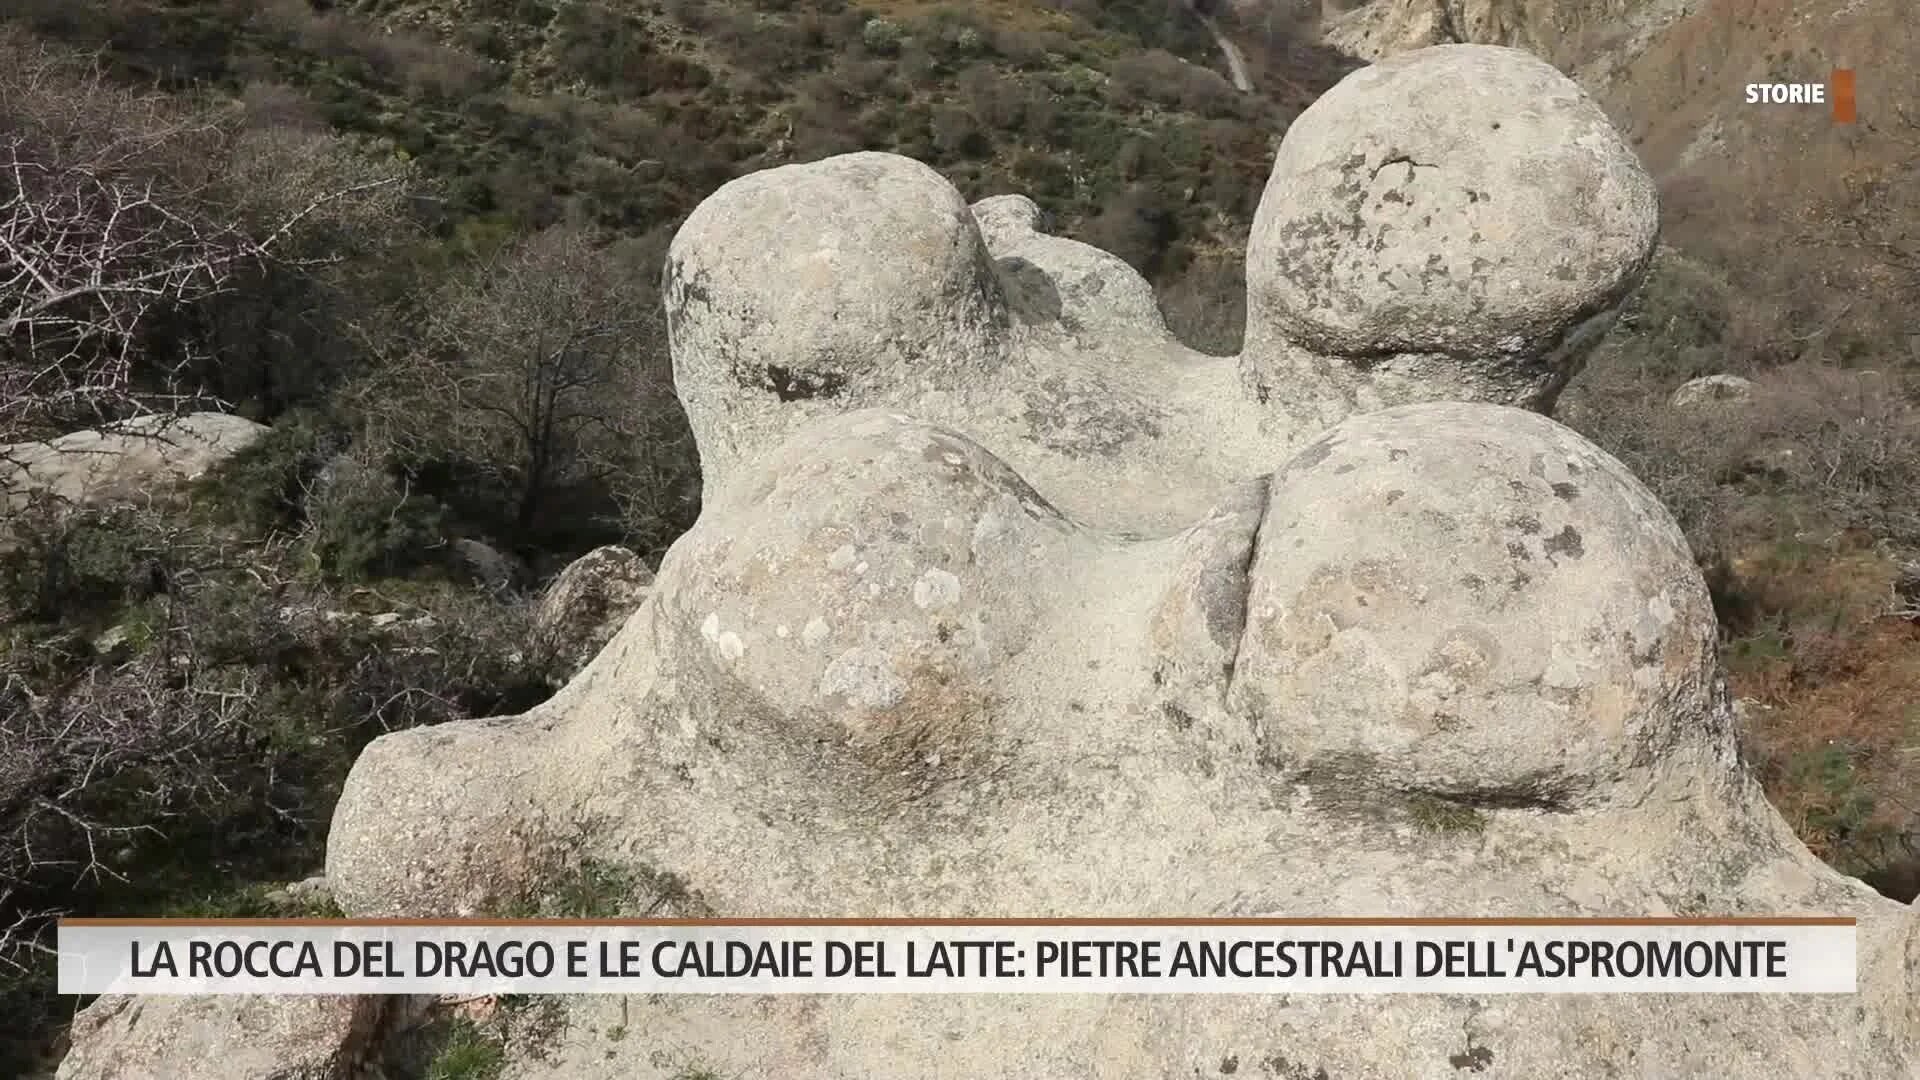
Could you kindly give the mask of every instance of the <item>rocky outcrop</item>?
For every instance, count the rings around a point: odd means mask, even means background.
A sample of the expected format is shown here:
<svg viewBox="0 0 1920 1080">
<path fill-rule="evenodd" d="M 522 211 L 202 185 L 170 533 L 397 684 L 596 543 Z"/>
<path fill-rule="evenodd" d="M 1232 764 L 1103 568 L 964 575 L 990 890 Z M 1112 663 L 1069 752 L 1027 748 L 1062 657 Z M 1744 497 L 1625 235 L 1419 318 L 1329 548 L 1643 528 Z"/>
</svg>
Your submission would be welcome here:
<svg viewBox="0 0 1920 1080">
<path fill-rule="evenodd" d="M 55 1080 L 127 1080 L 150 1077 L 171 1080 L 358 1080 L 388 1005 L 388 999 L 345 997 L 267 997 L 231 995 L 192 998 L 105 996 L 78 1013 L 72 1026 L 72 1049 L 58 1069 Z"/>
<path fill-rule="evenodd" d="M 1513 50 L 1447 46 L 1400 55 L 1350 75 L 1297 118 L 1282 144 L 1249 241 L 1248 358 L 1265 361 L 1259 377 L 1291 397 L 1304 382 L 1324 396 L 1370 406 L 1434 399 L 1482 400 L 1533 407 L 1548 406 L 1620 301 L 1643 277 L 1655 245 L 1659 218 L 1654 185 L 1591 99 L 1551 66 Z"/>
<path fill-rule="evenodd" d="M 589 855 L 635 868 L 633 910 L 786 916 L 1842 914 L 1859 919 L 1862 993 L 1854 997 L 900 997 L 591 999 L 574 1003 L 560 1043 L 512 1063 L 521 1078 L 669 1077 L 691 1058 L 717 1074 L 780 1077 L 1292 1076 L 1909 1075 L 1920 1062 L 1920 919 L 1813 858 L 1741 766 L 1704 585 L 1673 520 L 1621 465 L 1539 411 L 1645 265 L 1657 222 L 1634 158 L 1565 81 L 1512 50 L 1452 46 L 1356 74 L 1288 134 L 1248 247 L 1249 346 L 1234 359 L 1186 351 L 1142 303 L 1144 282 L 1108 255 L 1045 235 L 1031 202 L 995 198 L 969 211 L 936 173 L 891 155 L 860 154 L 755 174 L 710 196 L 673 241 L 665 273 L 674 366 L 707 475 L 701 519 L 667 554 L 649 598 L 566 689 L 532 713 L 391 734 L 371 744 L 346 781 L 329 840 L 327 879 L 343 909 L 364 916 L 485 913 L 524 903 L 556 861 Z M 1438 804 L 1473 828 L 1435 828 L 1422 808 Z M 1396 137 L 1383 117 L 1427 126 Z"/>
<path fill-rule="evenodd" d="M 1708 406 L 1743 403 L 1751 399 L 1754 387 L 1751 381 L 1743 377 L 1727 374 L 1714 374 L 1690 380 L 1675 390 L 1670 400 L 1670 406 L 1680 409 L 1695 409 Z"/>
<path fill-rule="evenodd" d="M 482 540 L 470 538 L 458 538 L 449 543 L 449 555 L 454 566 L 476 584 L 496 593 L 508 592 L 519 586 L 527 578 L 527 567 L 518 557 Z"/>
<path fill-rule="evenodd" d="M 1228 487 L 1271 470 L 1287 451 L 1350 413 L 1425 400 L 1471 399 L 1546 409 L 1618 302 L 1643 275 L 1657 235 L 1657 203 L 1633 155 L 1576 87 L 1536 59 L 1513 50 L 1460 46 L 1430 50 L 1355 73 L 1304 113 L 1288 132 L 1248 243 L 1248 344 L 1236 363 L 1185 350 L 1165 329 L 1147 282 L 1114 255 L 1042 232 L 1037 208 L 1020 196 L 987 199 L 968 214 L 954 189 L 929 168 L 888 154 L 856 154 L 761 172 L 723 186 L 692 214 L 671 245 L 664 280 L 676 378 L 698 445 L 708 492 L 813 419 L 865 408 L 895 409 L 967 432 L 1079 520 L 1103 527 L 1163 535 L 1201 518 Z"/>
<path fill-rule="evenodd" d="M 648 595 L 655 578 L 642 559 L 626 547 L 607 546 L 595 549 L 569 564 L 548 586 L 536 609 L 534 627 L 538 646 L 552 667 L 554 676 L 564 681 L 574 676 L 604 647 Z"/>
<path fill-rule="evenodd" d="M 1376 61 L 1402 52 L 1443 44 L 1460 44 L 1447 0 L 1373 0 L 1356 6 L 1344 7 L 1329 14 L 1322 31 L 1328 43 L 1353 56 Z"/>
<path fill-rule="evenodd" d="M 1595 75 L 1643 50 L 1651 39 L 1673 23 L 1710 7 L 1701 0 L 1370 0 L 1328 13 L 1323 30 L 1328 43 L 1363 59 L 1376 60 L 1408 50 L 1449 43 L 1501 44 L 1528 49 L 1569 70 L 1579 71 L 1598 64 Z"/>
<path fill-rule="evenodd" d="M 247 419 L 222 413 L 200 412 L 175 417 L 151 416 L 135 418 L 108 428 L 79 431 L 45 441 L 0 446 L 0 508 L 13 508 L 36 494 L 47 495 L 78 506 L 144 500 L 170 485 L 193 480 L 263 436 L 268 428 Z"/>
</svg>

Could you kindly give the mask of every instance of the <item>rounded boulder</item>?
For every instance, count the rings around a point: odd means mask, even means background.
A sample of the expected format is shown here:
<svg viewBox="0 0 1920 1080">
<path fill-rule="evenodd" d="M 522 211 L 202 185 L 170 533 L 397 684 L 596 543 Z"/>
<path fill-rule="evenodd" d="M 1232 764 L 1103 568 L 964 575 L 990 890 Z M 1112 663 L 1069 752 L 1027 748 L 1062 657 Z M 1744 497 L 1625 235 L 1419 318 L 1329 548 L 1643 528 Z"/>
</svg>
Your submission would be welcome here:
<svg viewBox="0 0 1920 1080">
<path fill-rule="evenodd" d="M 662 567 L 658 597 L 669 648 L 717 704 L 716 723 L 752 725 L 809 746 L 824 742 L 852 747 L 862 755 L 916 754 L 953 759 L 993 695 L 996 668 L 1024 650 L 1046 602 L 1045 582 L 1076 530 L 1002 461 L 963 436 L 900 414 L 868 410 L 811 424 L 722 490 Z"/>
<path fill-rule="evenodd" d="M 1671 515 L 1618 462 L 1564 426 L 1528 411 L 1489 405 L 1435 404 L 1394 408 L 1346 421 L 1304 448 L 1276 474 L 1251 571 L 1247 618 L 1229 695 L 1254 720 L 1268 757 L 1305 772 L 1496 805 L 1573 806 L 1644 788 L 1663 755 L 1716 724 L 1715 617 L 1703 580 Z"/>
<path fill-rule="evenodd" d="M 709 480 L 735 461 L 777 444 L 789 428 L 776 411 L 795 404 L 830 403 L 840 412 L 880 402 L 889 392 L 930 379 L 969 377 L 991 369 L 1002 352 L 1008 317 L 978 225 L 958 191 L 932 168 L 896 154 L 862 152 L 757 172 L 728 182 L 701 203 L 677 232 L 669 248 L 663 282 L 677 390 L 687 410 Z"/>
<path fill-rule="evenodd" d="M 1658 212 L 1655 184 L 1597 105 L 1558 69 L 1520 50 L 1480 45 L 1448 45 L 1415 50 L 1353 72 L 1302 113 L 1284 137 L 1253 225 L 1248 248 L 1249 344 L 1278 337 L 1323 354 L 1373 359 L 1393 354 L 1446 354 L 1467 362 L 1522 369 L 1482 380 L 1504 387 L 1503 403 L 1519 404 L 1564 373 L 1530 368 L 1549 361 L 1586 321 L 1613 308 L 1642 277 L 1657 240 Z"/>
</svg>

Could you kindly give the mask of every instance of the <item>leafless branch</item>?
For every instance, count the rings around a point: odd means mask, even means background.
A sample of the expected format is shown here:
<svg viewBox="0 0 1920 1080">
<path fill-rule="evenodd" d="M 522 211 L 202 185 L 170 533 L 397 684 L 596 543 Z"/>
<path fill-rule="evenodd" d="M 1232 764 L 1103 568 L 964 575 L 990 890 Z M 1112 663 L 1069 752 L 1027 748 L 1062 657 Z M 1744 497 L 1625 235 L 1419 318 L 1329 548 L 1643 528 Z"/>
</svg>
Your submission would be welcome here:
<svg viewBox="0 0 1920 1080">
<path fill-rule="evenodd" d="M 235 191 L 235 177 L 219 172 L 239 154 L 243 139 L 232 110 L 182 104 L 164 95 L 117 86 L 97 68 L 64 54 L 0 34 L 0 275 L 0 442 L 190 402 L 200 396 L 175 380 L 195 357 L 190 342 L 170 340 L 162 351 L 149 348 L 161 317 L 232 290 L 243 276 L 274 264 L 324 262 L 328 257 L 283 255 L 293 235 L 325 210 L 397 186 L 398 175 L 359 180 L 306 195 L 258 225 L 247 201 L 265 198 L 259 191 Z"/>
</svg>

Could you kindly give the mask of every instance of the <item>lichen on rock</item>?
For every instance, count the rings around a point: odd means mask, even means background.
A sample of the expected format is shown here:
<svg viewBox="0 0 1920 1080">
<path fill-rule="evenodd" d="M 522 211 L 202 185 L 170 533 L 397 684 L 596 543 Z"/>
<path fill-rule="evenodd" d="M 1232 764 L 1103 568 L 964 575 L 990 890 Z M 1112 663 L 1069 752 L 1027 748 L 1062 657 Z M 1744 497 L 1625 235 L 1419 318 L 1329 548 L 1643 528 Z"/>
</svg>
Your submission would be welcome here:
<svg viewBox="0 0 1920 1080">
<path fill-rule="evenodd" d="M 1422 400 L 1481 400 L 1528 407 L 1549 405 L 1592 341 L 1588 323 L 1611 313 L 1643 277 L 1657 242 L 1658 216 L 1654 183 L 1593 100 L 1551 66 L 1525 53 L 1491 46 L 1447 45 L 1402 54 L 1352 73 L 1301 114 L 1284 139 L 1249 239 L 1247 364 L 1271 366 L 1278 383 L 1302 367 L 1300 352 L 1334 358 L 1343 383 L 1367 383 L 1385 405 Z"/>
<path fill-rule="evenodd" d="M 1716 634 L 1711 602 L 1684 538 L 1659 502 L 1618 463 L 1566 428 L 1533 413 L 1478 405 L 1436 404 L 1369 413 L 1336 426 L 1279 469 L 1251 571 L 1253 586 L 1229 699 L 1257 726 L 1270 760 L 1310 774 L 1365 763 L 1341 780 L 1493 805 L 1547 809 L 1636 802 L 1676 778 L 1667 771 L 1677 753 L 1732 753 L 1715 678 Z"/>
</svg>

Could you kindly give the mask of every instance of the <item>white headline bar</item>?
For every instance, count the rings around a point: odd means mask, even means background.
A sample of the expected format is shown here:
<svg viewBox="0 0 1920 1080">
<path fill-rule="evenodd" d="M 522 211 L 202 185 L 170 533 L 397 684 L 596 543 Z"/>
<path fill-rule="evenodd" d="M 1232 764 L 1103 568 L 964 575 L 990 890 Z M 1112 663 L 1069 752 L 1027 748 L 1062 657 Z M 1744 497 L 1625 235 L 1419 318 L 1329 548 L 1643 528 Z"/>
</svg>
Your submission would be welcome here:
<svg viewBox="0 0 1920 1080">
<path fill-rule="evenodd" d="M 59 929 L 59 992 L 136 994 L 949 993 L 1852 993 L 1856 986 L 1856 931 L 1850 921 L 1702 922 L 1406 923 L 980 924 L 763 924 L 558 923 L 468 924 L 115 922 L 70 919 Z"/>
</svg>

